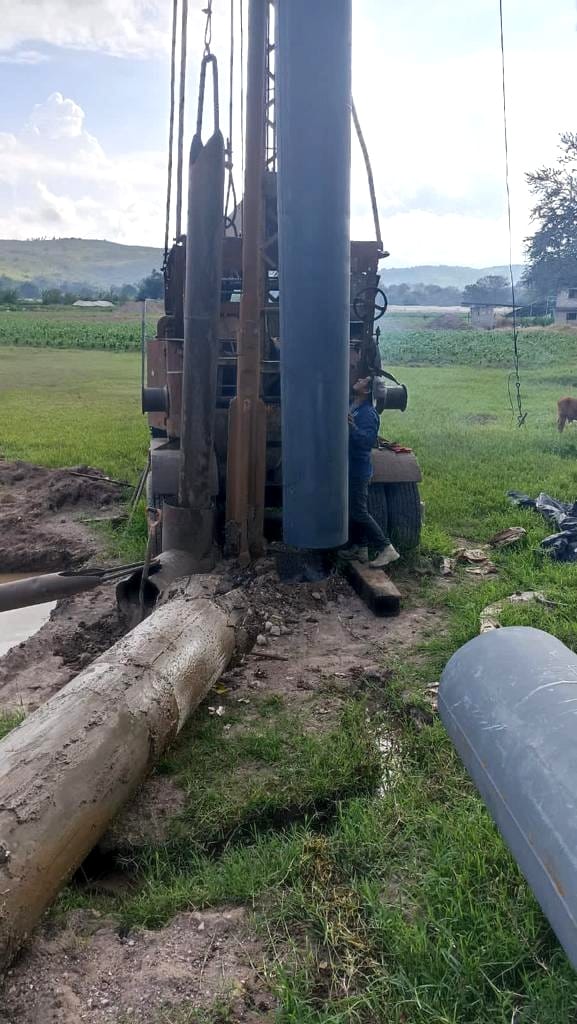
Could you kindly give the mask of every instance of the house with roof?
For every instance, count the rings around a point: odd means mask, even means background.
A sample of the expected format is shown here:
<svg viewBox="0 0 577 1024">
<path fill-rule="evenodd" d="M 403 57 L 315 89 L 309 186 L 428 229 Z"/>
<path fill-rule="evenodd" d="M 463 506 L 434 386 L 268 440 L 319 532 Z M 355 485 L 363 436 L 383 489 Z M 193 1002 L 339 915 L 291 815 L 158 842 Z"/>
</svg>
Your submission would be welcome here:
<svg viewBox="0 0 577 1024">
<path fill-rule="evenodd" d="M 555 308 L 555 325 L 572 326 L 577 328 L 577 286 L 572 287 L 565 287 L 558 291 Z"/>
</svg>

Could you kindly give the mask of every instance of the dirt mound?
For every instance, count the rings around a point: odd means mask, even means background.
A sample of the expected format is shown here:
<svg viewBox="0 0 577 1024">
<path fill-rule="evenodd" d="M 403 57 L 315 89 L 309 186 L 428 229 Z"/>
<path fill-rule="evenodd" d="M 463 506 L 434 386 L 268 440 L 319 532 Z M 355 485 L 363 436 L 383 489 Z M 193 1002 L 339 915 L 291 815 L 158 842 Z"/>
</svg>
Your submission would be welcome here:
<svg viewBox="0 0 577 1024">
<path fill-rule="evenodd" d="M 114 587 L 104 587 L 77 595 L 59 602 L 45 625 L 27 640 L 11 649 L 0 661 L 0 678 L 1 706 L 3 711 L 21 709 L 29 712 L 48 699 L 92 661 L 110 647 L 127 630 L 117 610 Z"/>
<path fill-rule="evenodd" d="M 427 324 L 427 329 L 438 330 L 467 330 L 471 327 L 466 317 L 457 313 L 445 313 L 430 320 Z"/>
<path fill-rule="evenodd" d="M 80 512 L 96 512 L 110 507 L 122 497 L 123 485 L 111 480 L 98 470 L 83 465 L 66 469 L 51 469 L 22 462 L 0 460 L 0 563 L 3 572 L 43 572 L 56 571 L 80 564 L 97 552 L 97 541 L 76 519 Z"/>
<path fill-rule="evenodd" d="M 208 912 L 178 914 L 167 927 L 156 932 L 142 930 L 121 936 L 117 926 L 104 920 L 95 912 L 78 911 L 70 913 L 66 926 L 51 934 L 47 928 L 8 976 L 0 1020 L 1 1024 L 76 1024 L 80 1020 L 93 1024 L 107 1024 L 121 1020 L 127 1024 L 156 1024 L 172 1011 L 179 1015 L 209 1009 L 220 997 L 231 1004 L 226 1019 L 245 1023 L 273 1021 L 274 1001 L 261 982 L 255 965 L 262 961 L 262 951 L 249 931 L 246 911 L 224 908 Z"/>
</svg>

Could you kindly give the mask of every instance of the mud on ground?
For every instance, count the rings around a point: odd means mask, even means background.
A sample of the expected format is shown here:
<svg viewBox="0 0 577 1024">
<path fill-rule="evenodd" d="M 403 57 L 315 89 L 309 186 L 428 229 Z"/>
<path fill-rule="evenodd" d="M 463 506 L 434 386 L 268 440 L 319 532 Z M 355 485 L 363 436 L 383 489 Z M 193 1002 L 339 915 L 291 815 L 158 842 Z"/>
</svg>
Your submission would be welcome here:
<svg viewBox="0 0 577 1024">
<path fill-rule="evenodd" d="M 44 928 L 8 975 L 0 1015 L 0 1024 L 78 1024 L 79 1020 L 92 1024 L 158 1024 L 185 1019 L 185 1011 L 209 1009 L 221 994 L 231 1012 L 225 1019 L 251 1024 L 274 1021 L 274 1003 L 260 977 L 264 951 L 251 933 L 247 913 L 241 908 L 221 908 L 210 911 L 177 914 L 166 928 L 154 932 L 142 930 L 123 936 L 116 925 L 92 911 L 71 911 L 66 926 L 56 931 Z"/>
<path fill-rule="evenodd" d="M 127 935 L 93 911 L 72 911 L 57 925 L 48 920 L 37 932 L 10 972 L 0 1007 L 0 1024 L 71 1024 L 75 1023 L 172 1024 L 189 1018 L 192 1011 L 211 1007 L 222 997 L 231 1003 L 229 1021 L 273 1021 L 274 1003 L 260 972 L 266 952 L 251 932 L 250 917 L 243 908 L 226 908 L 179 914 L 165 927 L 155 932 L 136 930 Z M 219 593 L 241 586 L 248 605 L 249 650 L 228 670 L 206 701 L 213 714 L 235 717 L 229 733 L 253 728 L 258 700 L 273 695 L 281 696 L 285 710 L 302 716 L 306 729 L 318 733 L 334 728 L 347 701 L 367 687 L 383 691 L 396 668 L 420 640 L 444 627 L 437 611 L 418 603 L 418 585 L 402 583 L 401 589 L 408 598 L 399 618 L 376 619 L 338 574 L 316 583 L 287 583 L 280 581 L 273 558 L 264 558 L 247 573 L 223 564 Z M 115 641 L 125 631 L 115 609 L 114 589 L 106 588 L 60 602 L 46 627 L 0 661 L 2 705 L 32 709 L 45 700 Z M 35 471 L 33 487 L 22 464 L 0 465 L 0 497 L 11 492 L 17 500 L 0 503 L 0 519 L 14 504 L 30 517 L 24 532 L 38 543 L 37 551 L 59 550 L 60 537 L 72 565 L 97 553 L 97 542 L 73 516 L 80 509 L 95 508 L 83 478 L 66 476 L 66 471 Z M 171 779 L 152 775 L 115 822 L 100 846 L 104 852 L 123 850 L 149 842 L 157 845 L 168 835 L 173 819 L 182 811 L 182 793 Z M 94 482 L 99 507 L 111 507 L 119 493 L 105 481 Z M 103 891 L 117 879 L 101 879 Z M 31 564 L 46 569 L 48 564 L 32 559 Z M 72 494 L 61 499 L 68 485 Z M 10 567 L 20 571 L 21 561 Z"/>
<path fill-rule="evenodd" d="M 38 573 L 58 571 L 87 563 L 106 564 L 107 558 L 102 541 L 86 520 L 110 516 L 116 513 L 125 490 L 119 483 L 108 479 L 101 471 L 85 466 L 62 469 L 51 469 L 17 461 L 0 460 L 0 573 Z M 0 661 L 0 707 L 1 711 L 32 710 L 63 686 L 82 668 L 104 651 L 122 635 L 124 628 L 117 612 L 113 587 L 103 587 L 86 594 L 81 594 L 58 603 L 44 627 L 28 640 L 9 651 Z"/>
<path fill-rule="evenodd" d="M 0 460 L 0 573 L 52 572 L 74 567 L 101 553 L 101 547 L 93 531 L 79 520 L 81 515 L 96 516 L 119 502 L 125 488 L 110 480 L 98 470 L 85 466 L 73 467 L 69 469 L 53 469 L 32 465 L 25 462 Z"/>
</svg>

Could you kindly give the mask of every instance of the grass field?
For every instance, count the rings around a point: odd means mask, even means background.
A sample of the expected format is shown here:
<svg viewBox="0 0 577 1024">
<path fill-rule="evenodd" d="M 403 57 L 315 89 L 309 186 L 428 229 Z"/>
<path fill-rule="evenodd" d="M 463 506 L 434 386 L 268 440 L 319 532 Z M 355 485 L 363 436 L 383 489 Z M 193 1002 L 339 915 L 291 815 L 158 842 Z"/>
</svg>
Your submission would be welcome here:
<svg viewBox="0 0 577 1024">
<path fill-rule="evenodd" d="M 450 629 L 398 665 L 379 712 L 397 736 L 395 781 L 383 795 L 374 792 L 379 770 L 374 744 L 379 715 L 369 721 L 362 703 L 352 701 L 335 733 L 312 738 L 280 702 L 263 701 L 253 737 L 224 742 L 222 721 L 199 713 L 163 766 L 194 794 L 181 831 L 172 844 L 149 850 L 138 863 L 144 885 L 128 897 L 102 904 L 130 924 L 159 925 L 180 908 L 230 902 L 249 903 L 269 947 L 268 978 L 279 999 L 281 1024 L 572 1024 L 577 1018 L 577 980 L 456 757 L 439 722 L 419 730 L 406 717 L 402 695 L 435 681 L 452 651 L 478 632 L 480 611 L 487 604 L 518 589 L 543 589 L 558 606 L 510 607 L 504 622 L 538 625 L 577 647 L 577 566 L 551 563 L 534 550 L 548 529 L 538 516 L 511 507 L 506 490 L 546 491 L 565 500 L 577 497 L 577 436 L 570 426 L 561 437 L 555 430 L 556 400 L 577 384 L 572 355 L 577 334 L 529 331 L 522 382 L 527 424 L 519 430 L 507 404 L 507 368 L 479 365 L 479 351 L 462 346 L 468 335 L 458 331 L 438 352 L 438 333 L 416 338 L 421 366 L 407 365 L 409 350 L 398 350 L 393 372 L 409 386 L 409 411 L 383 416 L 382 433 L 415 446 L 423 468 L 427 519 L 422 542 L 425 554 L 451 551 L 455 536 L 480 543 L 501 527 L 522 523 L 529 533 L 521 549 L 498 555 L 499 577 L 479 585 L 464 577 L 446 594 L 424 583 L 421 596 L 444 609 Z M 0 447 L 5 454 L 52 464 L 87 462 L 132 480 L 142 465 L 146 436 L 138 406 L 138 357 L 132 354 L 0 348 Z M 507 361 L 507 340 L 486 334 L 484 359 L 493 364 Z M 269 767 L 271 784 L 263 790 L 250 783 L 250 766 L 257 761 Z M 87 898 L 69 889 L 60 908 Z"/>
</svg>

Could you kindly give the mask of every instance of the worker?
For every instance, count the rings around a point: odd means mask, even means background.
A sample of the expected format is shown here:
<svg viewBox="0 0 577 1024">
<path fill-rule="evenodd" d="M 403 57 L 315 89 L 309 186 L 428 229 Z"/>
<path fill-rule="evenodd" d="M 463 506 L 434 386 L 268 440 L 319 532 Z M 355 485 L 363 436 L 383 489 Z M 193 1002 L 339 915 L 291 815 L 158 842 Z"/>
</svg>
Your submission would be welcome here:
<svg viewBox="0 0 577 1024">
<path fill-rule="evenodd" d="M 401 557 L 368 510 L 368 490 L 372 472 L 371 450 L 376 446 L 379 426 L 379 417 L 373 405 L 373 377 L 367 376 L 356 381 L 352 386 L 352 400 L 348 416 L 349 428 L 349 546 L 342 553 L 347 560 L 357 560 L 368 564 L 371 568 L 382 569 Z M 376 551 L 369 562 L 368 547 Z"/>
</svg>

